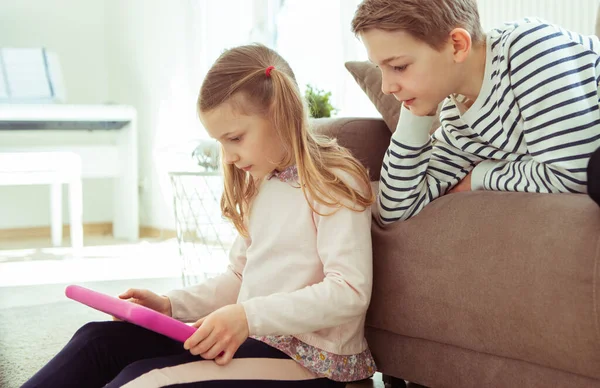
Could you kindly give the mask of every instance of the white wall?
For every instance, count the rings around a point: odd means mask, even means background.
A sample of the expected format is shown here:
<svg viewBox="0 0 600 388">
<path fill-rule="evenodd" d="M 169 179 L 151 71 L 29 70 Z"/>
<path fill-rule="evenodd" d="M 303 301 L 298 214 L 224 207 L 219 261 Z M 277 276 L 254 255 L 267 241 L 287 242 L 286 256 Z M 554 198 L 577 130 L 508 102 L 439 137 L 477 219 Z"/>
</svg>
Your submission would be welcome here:
<svg viewBox="0 0 600 388">
<path fill-rule="evenodd" d="M 0 0 L 0 47 L 38 47 L 43 46 L 56 52 L 60 58 L 69 101 L 73 103 L 102 103 L 109 100 L 108 75 L 106 66 L 105 11 L 104 2 L 97 0 L 55 0 L 49 1 L 27 0 Z M 49 225 L 49 190 L 47 186 L 36 186 L 32 187 L 0 187 L 0 229 Z M 85 222 L 102 222 L 110 220 L 112 201 L 110 181 L 106 180 L 84 181 L 84 196 L 85 200 L 84 215 Z M 5 144 L 25 144 L 31 139 L 39 138 L 40 133 L 0 131 L 0 143 Z"/>
<path fill-rule="evenodd" d="M 186 55 L 186 12 L 187 0 L 170 1 L 150 0 L 78 0 L 18 1 L 0 0 L 0 47 L 45 47 L 56 52 L 60 59 L 67 91 L 68 103 L 85 103 L 96 104 L 111 102 L 133 105 L 138 111 L 139 152 L 140 198 L 140 220 L 142 225 L 170 228 L 174 226 L 170 205 L 170 193 L 164 169 L 159 172 L 154 154 L 171 141 L 176 142 L 182 130 L 188 131 L 195 120 L 195 96 L 197 85 L 187 84 Z M 28 187 L 0 187 L 0 229 L 49 225 L 49 190 L 47 186 Z M 112 184 L 111 179 L 93 180 L 85 179 L 84 184 L 84 223 L 111 222 L 113 209 Z M 48 141 L 42 132 L 1 131 L 0 142 L 20 145 Z M 85 139 L 86 133 L 77 131 L 49 141 L 53 143 L 66 142 L 73 138 Z M 67 222 L 66 197 L 63 220 Z"/>
</svg>

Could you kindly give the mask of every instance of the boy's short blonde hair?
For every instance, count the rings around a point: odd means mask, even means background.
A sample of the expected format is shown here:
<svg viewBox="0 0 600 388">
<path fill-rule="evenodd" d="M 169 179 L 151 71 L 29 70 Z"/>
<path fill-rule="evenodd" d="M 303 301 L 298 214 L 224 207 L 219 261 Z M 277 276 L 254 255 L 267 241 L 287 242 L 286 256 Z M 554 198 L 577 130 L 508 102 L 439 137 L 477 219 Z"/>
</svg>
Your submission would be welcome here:
<svg viewBox="0 0 600 388">
<path fill-rule="evenodd" d="M 481 25 L 476 0 L 364 0 L 358 7 L 352 21 L 352 31 L 357 35 L 369 29 L 378 29 L 388 31 L 405 31 L 413 37 L 427 44 L 436 50 L 440 50 L 448 38 L 448 34 L 455 28 L 463 28 L 470 33 L 474 45 L 483 41 L 484 35 Z"/>
</svg>

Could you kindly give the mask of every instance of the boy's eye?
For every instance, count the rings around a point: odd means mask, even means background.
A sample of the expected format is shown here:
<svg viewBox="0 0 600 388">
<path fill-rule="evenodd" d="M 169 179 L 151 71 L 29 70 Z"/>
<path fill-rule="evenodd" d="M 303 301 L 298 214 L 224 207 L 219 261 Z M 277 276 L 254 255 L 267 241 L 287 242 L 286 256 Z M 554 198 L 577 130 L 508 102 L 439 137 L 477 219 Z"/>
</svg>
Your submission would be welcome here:
<svg viewBox="0 0 600 388">
<path fill-rule="evenodd" d="M 406 70 L 406 69 L 408 66 L 409 65 L 405 65 L 401 66 L 393 66 L 393 70 L 395 71 L 399 71 L 400 72 Z"/>
<path fill-rule="evenodd" d="M 235 142 L 239 142 L 241 140 L 241 136 L 237 136 L 237 137 L 230 138 L 230 141 Z"/>
</svg>

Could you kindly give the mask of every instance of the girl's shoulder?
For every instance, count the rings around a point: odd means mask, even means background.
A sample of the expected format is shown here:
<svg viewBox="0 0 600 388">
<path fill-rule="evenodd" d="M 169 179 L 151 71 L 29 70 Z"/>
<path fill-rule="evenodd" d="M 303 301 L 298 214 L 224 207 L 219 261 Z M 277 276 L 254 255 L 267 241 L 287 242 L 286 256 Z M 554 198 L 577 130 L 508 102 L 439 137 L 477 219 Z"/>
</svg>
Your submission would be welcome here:
<svg viewBox="0 0 600 388">
<path fill-rule="evenodd" d="M 373 192 L 372 185 L 363 177 L 341 168 L 335 167 L 329 170 L 332 175 L 323 185 L 320 189 L 319 199 L 309 196 L 313 202 L 315 207 L 336 209 L 345 208 L 356 211 L 365 211 L 372 203 Z"/>
<path fill-rule="evenodd" d="M 339 180 L 355 190 L 359 191 L 360 193 L 364 194 L 368 191 L 367 182 L 356 174 L 354 174 L 341 168 L 335 167 L 331 169 L 332 172 Z"/>
</svg>

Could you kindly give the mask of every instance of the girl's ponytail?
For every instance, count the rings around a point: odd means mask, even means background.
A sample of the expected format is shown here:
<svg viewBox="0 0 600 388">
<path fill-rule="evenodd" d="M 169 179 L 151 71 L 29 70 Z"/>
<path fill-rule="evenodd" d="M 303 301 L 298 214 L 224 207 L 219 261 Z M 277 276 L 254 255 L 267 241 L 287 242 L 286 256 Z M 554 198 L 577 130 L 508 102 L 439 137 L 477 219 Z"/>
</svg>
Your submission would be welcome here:
<svg viewBox="0 0 600 388">
<path fill-rule="evenodd" d="M 293 164 L 297 165 L 303 192 L 314 211 L 313 201 L 335 208 L 346 207 L 360 212 L 369 206 L 374 200 L 366 169 L 344 148 L 339 146 L 336 141 L 313 135 L 309 129 L 308 109 L 299 89 L 293 72 L 286 61 L 274 51 L 259 43 L 230 49 L 221 55 L 206 75 L 198 97 L 198 111 L 207 112 L 228 101 L 243 102 L 235 105 L 246 114 L 258 114 L 270 119 L 286 152 L 283 160 L 277 162 L 282 168 Z M 240 234 L 249 236 L 245 224 L 251 201 L 257 192 L 258 184 L 250 174 L 224 163 L 224 191 L 221 202 L 223 216 L 231 220 Z M 340 173 L 351 176 L 359 184 L 359 188 L 346 180 L 340 178 Z"/>
</svg>

